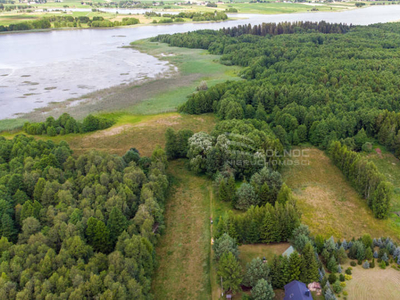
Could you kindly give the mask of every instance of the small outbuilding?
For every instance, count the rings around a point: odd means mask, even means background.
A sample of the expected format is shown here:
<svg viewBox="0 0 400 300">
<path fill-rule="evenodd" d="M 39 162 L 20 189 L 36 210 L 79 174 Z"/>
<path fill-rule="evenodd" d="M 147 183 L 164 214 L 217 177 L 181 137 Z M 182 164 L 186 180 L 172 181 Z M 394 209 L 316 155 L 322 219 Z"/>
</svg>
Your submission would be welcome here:
<svg viewBox="0 0 400 300">
<path fill-rule="evenodd" d="M 294 251 L 294 250 L 293 246 L 291 246 L 281 255 L 289 257 Z"/>
<path fill-rule="evenodd" d="M 311 293 L 311 292 L 304 283 L 296 280 L 293 281 L 284 286 L 285 291 L 285 295 L 284 300 L 311 300 L 313 299 Z"/>
</svg>

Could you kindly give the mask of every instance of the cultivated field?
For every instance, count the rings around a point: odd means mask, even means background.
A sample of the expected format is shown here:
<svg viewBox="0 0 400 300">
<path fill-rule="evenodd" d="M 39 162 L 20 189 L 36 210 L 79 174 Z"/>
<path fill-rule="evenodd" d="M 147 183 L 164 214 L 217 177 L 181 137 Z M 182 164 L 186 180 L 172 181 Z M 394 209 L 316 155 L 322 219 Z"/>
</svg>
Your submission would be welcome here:
<svg viewBox="0 0 400 300">
<path fill-rule="evenodd" d="M 301 221 L 309 226 L 313 234 L 323 234 L 325 238 L 332 236 L 339 238 L 349 238 L 362 236 L 365 233 L 369 233 L 373 237 L 390 236 L 399 241 L 400 229 L 392 219 L 382 220 L 375 219 L 372 214 L 366 203 L 349 184 L 341 172 L 322 151 L 315 148 L 310 148 L 308 152 L 309 157 L 303 159 L 309 161 L 309 165 L 287 166 L 283 168 L 283 174 L 285 182 L 291 187 L 303 214 Z"/>
</svg>

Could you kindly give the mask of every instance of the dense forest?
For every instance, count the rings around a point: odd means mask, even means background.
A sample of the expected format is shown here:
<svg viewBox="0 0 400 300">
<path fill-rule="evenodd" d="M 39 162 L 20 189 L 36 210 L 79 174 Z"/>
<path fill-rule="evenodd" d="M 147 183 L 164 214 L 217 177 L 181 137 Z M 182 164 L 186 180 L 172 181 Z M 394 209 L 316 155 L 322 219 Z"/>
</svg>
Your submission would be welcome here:
<svg viewBox="0 0 400 300">
<path fill-rule="evenodd" d="M 18 135 L 11 140 L 0 138 L 0 194 L 0 227 L 2 237 L 0 241 L 0 274 L 0 294 L 2 299 L 152 299 L 150 292 L 151 275 L 156 265 L 154 246 L 164 227 L 163 214 L 165 197 L 169 183 L 165 172 L 167 160 L 164 150 L 156 147 L 151 158 L 141 157 L 136 149 L 132 148 L 122 157 L 99 152 L 90 152 L 75 158 L 66 142 L 55 143 L 51 141 L 36 140 L 22 135 Z"/>
<path fill-rule="evenodd" d="M 190 95 L 188 101 L 179 108 L 181 112 L 196 114 L 213 112 L 222 120 L 230 121 L 237 120 L 248 123 L 263 122 L 262 132 L 270 137 L 266 140 L 277 138 L 285 149 L 289 149 L 293 145 L 308 142 L 323 149 L 328 149 L 332 142 L 339 141 L 350 151 L 368 151 L 372 146 L 369 141 L 376 139 L 399 156 L 400 152 L 400 119 L 397 113 L 400 112 L 399 71 L 400 63 L 400 25 L 396 23 L 365 26 L 306 22 L 267 24 L 252 26 L 242 26 L 215 31 L 207 30 L 154 37 L 153 41 L 165 42 L 173 46 L 207 49 L 211 53 L 221 55 L 220 62 L 227 65 L 238 65 L 244 67 L 240 74 L 242 81 L 230 81 L 216 85 L 206 90 L 197 91 Z M 380 189 L 382 205 L 373 205 L 371 202 L 377 183 L 371 179 L 362 188 L 368 189 L 360 192 L 368 201 L 377 219 L 386 217 L 389 205 L 383 203 L 390 202 L 391 188 L 387 182 L 383 182 Z M 238 173 L 248 176 L 256 171 Z M 354 182 L 355 177 L 349 179 Z"/>
</svg>

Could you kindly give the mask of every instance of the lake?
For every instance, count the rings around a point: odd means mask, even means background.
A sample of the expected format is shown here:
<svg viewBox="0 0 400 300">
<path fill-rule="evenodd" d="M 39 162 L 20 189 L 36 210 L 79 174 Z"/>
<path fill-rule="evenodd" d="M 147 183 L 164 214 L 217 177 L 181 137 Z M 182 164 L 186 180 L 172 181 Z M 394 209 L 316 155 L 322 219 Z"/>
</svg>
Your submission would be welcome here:
<svg viewBox="0 0 400 300">
<path fill-rule="evenodd" d="M 215 23 L 199 23 L 145 26 L 128 28 L 65 30 L 32 33 L 4 34 L 0 35 L 0 119 L 13 117 L 18 113 L 27 113 L 39 107 L 43 107 L 52 102 L 57 102 L 79 97 L 88 93 L 113 86 L 156 77 L 174 68 L 166 62 L 132 49 L 120 48 L 136 40 L 152 37 L 161 34 L 169 34 L 204 29 L 217 29 L 246 24 L 259 24 L 263 22 L 302 21 L 322 21 L 360 25 L 366 25 L 375 23 L 395 21 L 400 19 L 400 5 L 385 5 L 340 12 L 324 12 L 270 15 L 232 14 L 231 17 L 247 19 L 233 20 Z"/>
</svg>

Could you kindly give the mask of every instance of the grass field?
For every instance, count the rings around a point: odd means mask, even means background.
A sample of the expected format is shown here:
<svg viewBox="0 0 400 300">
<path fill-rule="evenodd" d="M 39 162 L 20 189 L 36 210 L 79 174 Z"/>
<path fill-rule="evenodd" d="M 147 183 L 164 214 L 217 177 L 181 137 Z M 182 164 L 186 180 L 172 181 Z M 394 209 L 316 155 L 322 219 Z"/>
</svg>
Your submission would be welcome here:
<svg viewBox="0 0 400 300">
<path fill-rule="evenodd" d="M 165 141 L 165 132 L 168 127 L 172 127 L 176 130 L 183 129 L 189 129 L 194 132 L 203 131 L 210 132 L 215 124 L 215 119 L 213 115 L 209 114 L 196 117 L 174 113 L 143 116 L 129 115 L 125 114 L 120 116 L 111 114 L 105 115 L 110 118 L 114 117 L 118 120 L 116 124 L 110 128 L 92 133 L 80 134 L 71 134 L 64 136 L 49 137 L 47 136 L 34 136 L 37 138 L 46 139 L 50 139 L 56 142 L 63 140 L 67 141 L 74 151 L 74 155 L 78 155 L 91 150 L 98 150 L 110 153 L 122 155 L 129 149 L 133 147 L 137 148 L 142 155 L 151 156 L 152 152 L 157 145 L 164 147 Z M 0 135 L 11 138 L 15 135 L 24 132 L 17 132 L 11 133 L 4 132 Z"/>
<path fill-rule="evenodd" d="M 353 267 L 352 274 L 353 279 L 349 281 L 346 281 L 347 285 L 344 290 L 348 292 L 347 300 L 371 300 L 369 299 L 379 300 L 398 299 L 400 291 L 399 289 L 400 285 L 400 272 L 390 267 L 383 270 L 377 266 L 372 269 L 364 269 L 360 266 Z M 349 266 L 345 266 L 346 269 Z"/>
<path fill-rule="evenodd" d="M 400 223 L 400 217 L 393 214 L 400 211 L 400 162 L 391 152 L 387 151 L 385 147 L 380 145 L 374 145 L 374 149 L 379 148 L 382 155 L 380 155 L 375 151 L 365 156 L 375 164 L 380 172 L 385 175 L 388 180 L 393 184 L 394 190 L 394 195 L 392 205 L 390 212 L 393 213 L 389 216 L 395 219 Z"/>
<path fill-rule="evenodd" d="M 184 160 L 171 162 L 168 171 L 173 178 L 174 188 L 167 202 L 165 217 L 167 229 L 157 245 L 157 255 L 159 259 L 159 268 L 155 271 L 152 287 L 155 299 L 211 299 L 210 266 L 210 223 L 209 219 L 210 207 L 210 201 L 209 197 L 211 185 L 209 179 L 191 174 L 184 165 Z"/>
<path fill-rule="evenodd" d="M 368 232 L 373 237 L 390 236 L 399 242 L 400 227 L 392 219 L 380 220 L 374 218 L 371 211 L 365 202 L 348 183 L 341 172 L 322 151 L 311 147 L 308 152 L 309 157 L 303 159 L 309 161 L 308 165 L 285 166 L 283 170 L 284 181 L 291 187 L 302 212 L 302 222 L 310 227 L 313 234 L 321 234 L 327 238 L 333 235 L 335 238 L 347 238 L 358 237 Z"/>
</svg>

